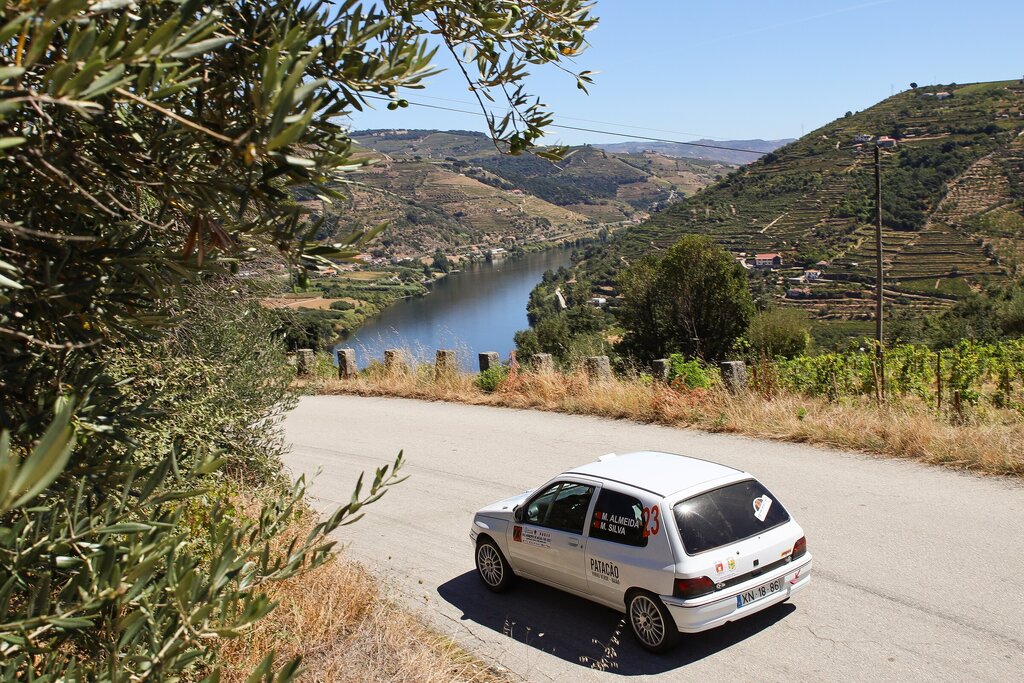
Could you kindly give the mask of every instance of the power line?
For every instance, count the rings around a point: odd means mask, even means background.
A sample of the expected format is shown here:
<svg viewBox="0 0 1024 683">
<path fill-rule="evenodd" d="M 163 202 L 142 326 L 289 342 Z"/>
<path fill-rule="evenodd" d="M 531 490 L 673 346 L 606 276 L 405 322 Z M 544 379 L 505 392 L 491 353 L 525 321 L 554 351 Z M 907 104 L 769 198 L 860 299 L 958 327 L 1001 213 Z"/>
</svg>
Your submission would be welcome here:
<svg viewBox="0 0 1024 683">
<path fill-rule="evenodd" d="M 613 122 L 566 116 L 560 114 L 558 118 L 562 120 L 577 121 L 637 130 L 684 135 L 691 135 L 696 137 L 714 141 L 719 141 L 728 139 L 720 136 L 715 136 L 692 132 L 638 126 Z M 466 100 L 461 100 L 431 96 L 420 93 L 415 96 L 420 99 L 424 99 L 468 105 L 477 107 L 477 103 Z"/>
<path fill-rule="evenodd" d="M 574 126 L 551 123 L 548 127 L 607 135 L 638 140 L 686 145 L 696 147 L 753 154 L 759 156 L 764 156 L 768 152 L 726 146 L 653 137 Z M 406 100 L 410 105 L 477 116 L 485 116 L 484 112 L 466 110 Z M 390 98 L 373 95 L 364 95 L 365 98 L 391 102 Z"/>
</svg>

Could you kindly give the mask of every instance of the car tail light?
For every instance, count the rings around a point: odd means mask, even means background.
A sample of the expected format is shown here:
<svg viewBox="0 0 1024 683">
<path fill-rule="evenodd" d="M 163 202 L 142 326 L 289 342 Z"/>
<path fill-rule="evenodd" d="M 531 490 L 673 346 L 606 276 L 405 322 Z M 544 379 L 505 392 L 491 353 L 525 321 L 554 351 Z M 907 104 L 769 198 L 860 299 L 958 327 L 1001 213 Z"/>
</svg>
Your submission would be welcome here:
<svg viewBox="0 0 1024 683">
<path fill-rule="evenodd" d="M 807 549 L 806 537 L 802 537 L 797 540 L 793 548 L 791 556 L 794 559 L 798 558 L 806 553 Z"/>
<path fill-rule="evenodd" d="M 682 598 L 687 599 L 702 596 L 714 592 L 715 588 L 715 584 L 712 579 L 706 576 L 687 579 L 675 579 L 673 595 L 678 598 Z"/>
</svg>

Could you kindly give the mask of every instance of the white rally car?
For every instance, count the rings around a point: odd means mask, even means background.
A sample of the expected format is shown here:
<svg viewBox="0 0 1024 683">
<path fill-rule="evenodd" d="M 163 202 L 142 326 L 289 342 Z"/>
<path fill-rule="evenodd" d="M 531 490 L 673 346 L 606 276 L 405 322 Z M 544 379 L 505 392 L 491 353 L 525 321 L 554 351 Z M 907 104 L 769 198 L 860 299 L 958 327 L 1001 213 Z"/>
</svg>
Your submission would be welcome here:
<svg viewBox="0 0 1024 683">
<path fill-rule="evenodd" d="M 723 465 L 669 453 L 642 452 L 608 456 L 561 474 L 537 489 L 478 510 L 471 531 L 479 576 L 490 590 L 504 591 L 516 576 L 536 580 L 626 613 L 631 630 L 642 646 L 657 653 L 669 649 L 683 632 L 700 632 L 744 617 L 786 600 L 810 583 L 811 561 L 803 531 L 777 499 L 752 475 Z"/>
</svg>

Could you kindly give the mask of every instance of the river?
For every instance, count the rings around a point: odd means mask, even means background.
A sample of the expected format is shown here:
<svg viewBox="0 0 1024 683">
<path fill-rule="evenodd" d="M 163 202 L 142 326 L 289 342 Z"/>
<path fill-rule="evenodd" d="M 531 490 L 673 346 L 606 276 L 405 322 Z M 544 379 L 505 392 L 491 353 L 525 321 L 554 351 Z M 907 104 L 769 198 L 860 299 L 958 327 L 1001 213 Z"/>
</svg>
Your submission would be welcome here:
<svg viewBox="0 0 1024 683">
<path fill-rule="evenodd" d="M 432 360 L 437 349 L 456 349 L 463 369 L 477 370 L 477 353 L 497 350 L 504 362 L 514 348 L 513 333 L 528 326 L 526 308 L 530 292 L 547 270 L 555 270 L 570 263 L 570 248 L 557 248 L 493 262 L 475 263 L 434 283 L 428 295 L 399 301 L 365 324 L 338 344 L 336 348 L 355 348 L 359 367 L 365 367 L 373 359 L 382 360 L 384 348 L 408 349 L 419 360 Z"/>
</svg>

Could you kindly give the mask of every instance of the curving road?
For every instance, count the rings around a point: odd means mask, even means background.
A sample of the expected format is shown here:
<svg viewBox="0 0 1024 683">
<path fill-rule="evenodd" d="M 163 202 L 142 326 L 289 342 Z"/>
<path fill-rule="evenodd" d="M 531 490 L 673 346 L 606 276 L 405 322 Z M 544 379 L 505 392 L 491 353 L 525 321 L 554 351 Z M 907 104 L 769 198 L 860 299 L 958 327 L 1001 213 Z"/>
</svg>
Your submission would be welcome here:
<svg viewBox="0 0 1024 683">
<path fill-rule="evenodd" d="M 312 488 L 315 504 L 326 510 L 348 499 L 357 474 L 391 460 L 405 448 L 410 478 L 370 508 L 363 520 L 340 531 L 350 555 L 373 566 L 429 623 L 484 659 L 528 681 L 694 680 L 755 681 L 831 680 L 912 681 L 1016 681 L 1024 669 L 1024 486 L 1018 481 L 961 474 L 938 468 L 811 447 L 587 417 L 396 399 L 325 396 L 303 398 L 285 422 L 292 451 L 285 461 L 295 475 L 322 470 Z M 684 639 L 682 647 L 666 656 L 651 657 L 633 643 L 618 613 L 539 585 L 521 581 L 513 592 L 498 596 L 485 592 L 474 573 L 468 531 L 472 513 L 483 505 L 540 484 L 550 476 L 602 454 L 644 449 L 675 451 L 710 459 L 751 471 L 776 493 L 805 528 L 815 561 L 814 584 L 792 601 L 738 623 Z"/>
</svg>

